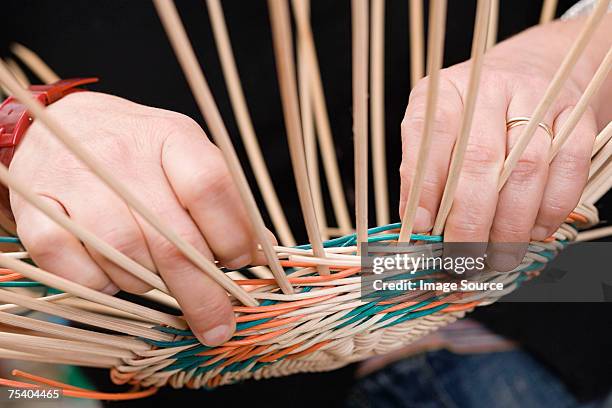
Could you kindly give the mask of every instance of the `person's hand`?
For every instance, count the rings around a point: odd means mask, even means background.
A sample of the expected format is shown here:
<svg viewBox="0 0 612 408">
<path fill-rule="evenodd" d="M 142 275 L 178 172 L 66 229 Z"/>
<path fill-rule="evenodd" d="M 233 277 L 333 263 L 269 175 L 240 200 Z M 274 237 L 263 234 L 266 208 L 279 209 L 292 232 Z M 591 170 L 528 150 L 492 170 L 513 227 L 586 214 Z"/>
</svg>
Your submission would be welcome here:
<svg viewBox="0 0 612 408">
<path fill-rule="evenodd" d="M 49 106 L 48 111 L 102 162 L 168 225 L 209 258 L 218 260 L 220 264 L 232 268 L 263 262 L 248 219 L 221 153 L 208 139 L 196 122 L 181 114 L 144 106 L 113 96 L 91 92 L 83 92 L 70 95 Z M 226 292 L 192 264 L 171 244 L 134 212 L 76 158 L 40 123 L 40 122 L 35 121 L 27 132 L 10 165 L 10 173 L 28 185 L 44 199 L 120 251 L 151 270 L 157 270 L 180 305 L 195 335 L 205 344 L 216 345 L 228 339 L 234 331 L 235 325 L 231 305 Z M 89 287 L 108 293 L 115 293 L 120 289 L 133 293 L 144 293 L 152 288 L 117 266 L 67 232 L 16 194 L 11 193 L 11 204 L 20 238 L 34 261 L 42 268 Z"/>
<path fill-rule="evenodd" d="M 472 127 L 455 198 L 444 231 L 444 241 L 449 242 L 472 242 L 521 243 L 525 245 L 510 245 L 506 252 L 500 244 L 488 264 L 506 271 L 518 266 L 531 239 L 544 240 L 552 234 L 577 205 L 587 179 L 594 138 L 598 130 L 597 111 L 593 105 L 588 109 L 554 160 L 549 165 L 550 136 L 539 127 L 502 190 L 498 193 L 499 176 L 506 156 L 524 128 L 519 126 L 506 132 L 506 122 L 513 117 L 529 117 L 540 100 L 580 26 L 577 22 L 557 23 L 529 30 L 494 47 L 486 54 Z M 424 182 L 415 221 L 415 232 L 427 232 L 433 227 L 445 184 L 454 143 L 459 133 L 470 69 L 469 61 L 441 71 L 438 101 L 431 151 L 427 160 Z M 418 83 L 412 91 L 401 129 L 403 141 L 403 158 L 400 170 L 401 184 L 400 215 L 404 212 L 416 163 L 423 125 L 428 78 Z M 572 76 L 566 83 L 560 95 L 542 121 L 556 131 L 560 129 L 578 100 L 584 87 L 600 61 L 609 44 L 609 38 L 601 48 L 593 45 L 575 68 Z"/>
</svg>

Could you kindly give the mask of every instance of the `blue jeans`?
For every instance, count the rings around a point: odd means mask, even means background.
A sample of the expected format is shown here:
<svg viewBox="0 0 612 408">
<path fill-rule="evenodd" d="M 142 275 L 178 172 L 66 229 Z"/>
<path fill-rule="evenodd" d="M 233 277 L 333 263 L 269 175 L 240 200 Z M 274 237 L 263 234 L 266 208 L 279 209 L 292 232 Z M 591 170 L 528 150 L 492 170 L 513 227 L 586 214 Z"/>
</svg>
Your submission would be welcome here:
<svg viewBox="0 0 612 408">
<path fill-rule="evenodd" d="M 355 408 L 360 407 L 409 407 L 425 408 L 504 407 L 589 408 L 611 406 L 602 401 L 580 404 L 558 379 L 524 351 L 518 350 L 503 352 L 476 354 L 454 354 L 443 349 L 405 359 L 386 367 L 359 380 L 348 396 L 347 407 Z"/>
</svg>

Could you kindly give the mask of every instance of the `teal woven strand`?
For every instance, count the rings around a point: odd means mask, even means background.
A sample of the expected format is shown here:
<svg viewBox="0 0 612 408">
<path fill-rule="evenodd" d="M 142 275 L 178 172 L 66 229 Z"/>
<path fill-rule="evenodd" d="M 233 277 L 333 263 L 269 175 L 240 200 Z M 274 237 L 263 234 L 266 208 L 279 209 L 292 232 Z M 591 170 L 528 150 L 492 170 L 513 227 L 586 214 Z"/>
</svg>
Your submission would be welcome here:
<svg viewBox="0 0 612 408">
<path fill-rule="evenodd" d="M 178 359 L 175 363 L 163 369 L 163 371 L 169 371 L 179 369 L 184 371 L 188 371 L 198 366 L 196 372 L 200 374 L 211 370 L 226 361 L 228 359 L 222 359 L 212 364 L 202 367 L 199 366 L 213 357 L 211 356 L 195 356 L 194 354 L 204 351 L 200 346 L 193 349 L 184 351 L 172 357 Z M 389 327 L 402 322 L 431 314 L 444 309 L 447 305 L 443 305 L 417 312 L 410 311 L 427 305 L 436 299 L 431 299 L 395 312 L 390 313 L 380 320 L 383 321 L 391 317 L 403 314 L 407 314 L 406 315 L 383 327 Z M 246 367 L 262 355 L 256 355 L 243 362 L 237 362 L 223 368 L 222 373 L 240 371 Z M 259 362 L 252 368 L 255 370 L 271 363 L 267 362 L 263 363 Z M 377 310 L 372 309 L 369 316 L 361 317 L 362 318 L 369 319 Z M 275 361 L 281 361 L 288 356 L 282 356 Z M 334 328 L 336 329 L 345 326 L 346 322 Z M 380 307 L 388 308 L 386 304 Z"/>
<path fill-rule="evenodd" d="M 418 312 L 412 313 L 406 316 L 402 317 L 391 323 L 383 327 L 385 328 L 393 326 L 406 321 L 411 320 L 431 314 L 442 310 L 449 306 L 449 304 L 443 304 L 430 309 L 425 310 Z"/>
<path fill-rule="evenodd" d="M 357 315 L 335 327 L 334 330 L 340 329 L 353 323 L 362 320 L 368 319 L 373 315 L 379 312 L 389 308 L 393 306 L 393 303 L 388 305 L 384 305 L 376 306 L 372 307 Z"/>
<path fill-rule="evenodd" d="M 11 281 L 9 282 L 0 282 L 0 287 L 45 287 L 45 285 L 41 283 L 33 281 Z"/>
</svg>

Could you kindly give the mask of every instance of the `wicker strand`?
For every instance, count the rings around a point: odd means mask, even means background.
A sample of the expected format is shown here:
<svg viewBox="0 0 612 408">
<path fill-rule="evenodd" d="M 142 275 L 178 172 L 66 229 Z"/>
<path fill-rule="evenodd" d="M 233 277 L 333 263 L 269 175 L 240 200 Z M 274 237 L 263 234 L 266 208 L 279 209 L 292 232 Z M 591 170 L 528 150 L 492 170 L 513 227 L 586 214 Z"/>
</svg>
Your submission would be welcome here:
<svg viewBox="0 0 612 408">
<path fill-rule="evenodd" d="M 352 14 L 352 79 L 354 155 L 355 204 L 357 243 L 367 242 L 368 216 L 368 56 L 369 28 L 368 4 L 367 0 L 352 0 L 351 4 Z"/>
<path fill-rule="evenodd" d="M 221 5 L 219 0 L 207 0 L 207 5 L 224 76 L 235 116 L 237 121 L 245 148 L 255 176 L 272 221 L 281 242 L 285 245 L 291 246 L 295 245 L 295 241 L 278 198 L 265 163 L 263 157 L 249 112 L 233 53 Z"/>
<path fill-rule="evenodd" d="M 470 75 L 465 99 L 461 125 L 458 137 L 455 143 L 452 155 L 446 183 L 438 212 L 432 232 L 433 235 L 440 235 L 442 232 L 451 209 L 453 200 L 458 184 L 460 174 L 472 124 L 478 93 L 487 37 L 487 27 L 489 23 L 491 0 L 479 0 L 477 4 L 477 9 L 472 48 L 471 65 Z"/>
<path fill-rule="evenodd" d="M 425 117 L 418 154 L 415 172 L 411 181 L 408 198 L 402 219 L 399 242 L 409 242 L 413 227 L 425 174 L 425 168 L 432 140 L 434 119 L 437 103 L 440 72 L 443 61 L 446 9 L 447 4 L 446 0 L 432 0 L 430 4 L 430 13 L 427 60 L 427 72 L 429 79 L 426 100 L 426 108 Z"/>
<path fill-rule="evenodd" d="M 279 83 L 292 163 L 294 167 L 294 174 L 300 202 L 309 240 L 314 250 L 319 256 L 325 257 L 308 179 L 308 174 L 306 166 L 299 112 L 291 38 L 291 26 L 287 2 L 283 0 L 268 0 Z M 319 274 L 326 275 L 330 273 L 326 266 L 318 266 Z"/>
<path fill-rule="evenodd" d="M 374 0 L 371 5 L 372 10 L 370 64 L 371 68 L 370 83 L 371 94 L 370 101 L 372 156 L 372 160 L 376 218 L 377 225 L 385 225 L 390 223 L 389 211 L 387 166 L 385 144 L 385 86 L 384 65 L 385 57 L 384 53 L 385 33 L 385 0 Z"/>
<path fill-rule="evenodd" d="M 313 108 L 312 87 L 312 74 L 316 67 L 311 65 L 312 61 L 308 56 L 307 40 L 304 35 L 298 32 L 298 79 L 301 120 L 304 143 L 306 162 L 316 215 L 322 239 L 325 240 L 329 239 L 327 221 L 319 173 L 317 142 L 315 131 Z M 301 18 L 308 21 L 310 13 L 310 4 L 309 0 L 292 0 L 292 6 L 296 19 Z"/>
<path fill-rule="evenodd" d="M 423 0 L 409 0 L 409 18 L 410 40 L 410 60 L 411 68 L 410 72 L 411 76 L 410 84 L 413 89 L 416 84 L 424 75 L 424 45 Z"/>
<path fill-rule="evenodd" d="M 338 235 L 346 235 L 352 233 L 352 226 L 342 184 L 330 122 L 325 97 L 313 35 L 307 16 L 303 13 L 301 8 L 293 7 L 299 36 L 303 42 L 302 44 L 311 69 L 310 74 L 315 122 L 323 167 L 338 228 Z M 330 232 L 330 235 L 336 234 Z"/>
<path fill-rule="evenodd" d="M 261 379 L 306 372 L 326 371 L 375 355 L 388 353 L 462 317 L 476 307 L 493 303 L 536 275 L 571 241 L 604 237 L 611 233 L 610 227 L 578 233 L 578 229 L 598 224 L 598 213 L 593 203 L 612 187 L 612 127 L 609 123 L 596 139 L 589 181 L 578 207 L 546 242 L 530 242 L 527 253 L 519 266 L 510 273 L 488 271 L 473 279 L 475 284 L 498 283 L 504 285 L 503 291 L 479 290 L 468 292 L 441 293 L 429 290 L 413 293 L 363 295 L 361 263 L 357 245 L 359 241 L 396 243 L 399 227 L 405 233 L 406 224 L 393 224 L 371 228 L 324 242 L 320 240 L 298 247 L 277 246 L 272 249 L 275 262 L 282 266 L 286 284 L 295 289 L 294 293 L 279 292 L 279 282 L 268 268 L 261 267 L 229 272 L 223 276 L 230 280 L 233 293 L 249 293 L 244 307 L 233 300 L 237 324 L 236 335 L 222 346 L 212 348 L 200 344 L 181 318 L 88 289 L 23 262 L 29 256 L 26 252 L 0 254 L 0 286 L 44 285 L 68 292 L 59 294 L 36 291 L 21 293 L 0 289 L 0 322 L 11 327 L 0 334 L 0 357 L 109 368 L 113 382 L 151 388 L 126 394 L 102 394 L 18 372 L 13 374 L 36 384 L 0 379 L 0 385 L 19 387 L 58 386 L 69 395 L 91 398 L 128 399 L 149 395 L 162 386 L 199 388 L 221 386 L 250 378 Z M 269 0 L 274 39 L 283 103 L 294 163 L 298 161 L 301 175 L 307 180 L 292 54 L 289 14 L 286 0 Z M 367 1 L 353 0 L 355 52 L 355 121 L 366 125 L 355 129 L 367 141 L 367 103 L 364 95 L 367 91 Z M 484 45 L 491 37 L 487 32 L 490 0 L 479 0 L 472 53 L 473 64 L 460 137 L 467 137 L 476 99 L 478 79 Z M 437 73 L 442 53 L 445 1 L 432 0 L 428 71 Z M 318 66 L 307 15 L 301 7 L 294 7 L 299 35 L 301 60 L 306 63 L 312 84 L 317 84 Z M 25 309 L 39 311 L 89 325 L 92 329 L 79 329 L 17 315 Z M 407 280 L 447 282 L 449 277 L 441 271 L 417 268 L 406 272 Z M 442 236 L 409 234 L 406 238 L 428 244 L 434 257 L 442 256 Z M 180 307 L 173 297 L 158 291 L 141 296 L 172 308 Z M 374 25 L 381 23 L 381 1 L 375 0 L 372 13 Z M 0 81 L 23 93 L 5 73 L 0 63 Z M 313 215 L 312 196 L 300 199 Z M 596 86 L 597 74 L 586 89 L 584 99 Z M 38 117 L 46 117 L 41 108 L 34 104 L 32 111 Z M 312 85 L 312 101 L 317 112 L 316 86 Z M 373 26 L 373 48 L 381 28 Z M 156 0 L 157 6 L 170 7 L 172 2 Z M 576 122 L 580 114 L 577 106 L 570 116 Z M 430 99 L 428 106 L 433 119 L 435 104 Z M 413 253 L 420 253 L 422 244 L 412 246 Z M 62 129 L 47 118 L 52 130 Z M 13 238 L 4 238 L 8 242 L 19 242 Z"/>
<path fill-rule="evenodd" d="M 18 43 L 13 43 L 10 47 L 12 53 L 16 56 L 45 84 L 50 84 L 59 81 L 60 77 L 35 53 L 26 47 Z"/>
<path fill-rule="evenodd" d="M 293 288 L 287 281 L 284 273 L 275 255 L 263 220 L 229 135 L 206 80 L 203 72 L 198 62 L 177 10 L 172 0 L 153 0 L 179 62 L 188 81 L 191 91 L 217 145 L 222 151 L 234 182 L 239 192 L 244 207 L 252 224 L 253 230 L 262 249 L 271 270 L 277 280 L 282 291 L 288 294 L 293 292 Z M 229 44 L 220 44 L 221 47 Z M 231 52 L 230 49 L 222 52 Z"/>
<path fill-rule="evenodd" d="M 580 119 L 589 106 L 591 100 L 603 84 L 612 68 L 612 45 L 599 66 L 594 75 L 568 117 L 559 131 L 555 136 L 553 140 L 549 161 L 552 161 L 575 128 Z"/>
</svg>

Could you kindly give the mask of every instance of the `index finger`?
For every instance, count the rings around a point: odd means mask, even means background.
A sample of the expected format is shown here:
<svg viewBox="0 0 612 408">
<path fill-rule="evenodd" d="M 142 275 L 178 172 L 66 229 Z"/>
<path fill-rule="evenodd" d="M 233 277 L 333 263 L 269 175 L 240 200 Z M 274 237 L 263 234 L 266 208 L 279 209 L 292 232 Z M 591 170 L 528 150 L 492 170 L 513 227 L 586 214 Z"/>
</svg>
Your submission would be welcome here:
<svg viewBox="0 0 612 408">
<path fill-rule="evenodd" d="M 229 297 L 224 289 L 188 260 L 177 247 L 163 237 L 151 226 L 136 215 L 137 220 L 143 231 L 154 262 L 169 290 L 179 303 L 191 329 L 201 343 L 211 346 L 217 346 L 228 340 L 235 330 L 235 320 Z M 160 167 L 150 170 L 158 173 L 158 177 L 151 177 L 136 183 L 133 188 L 150 202 L 156 212 L 180 235 L 189 243 L 211 260 L 212 254 L 199 230 L 187 212 L 177 201 Z M 162 180 L 156 183 L 151 180 Z"/>
</svg>

